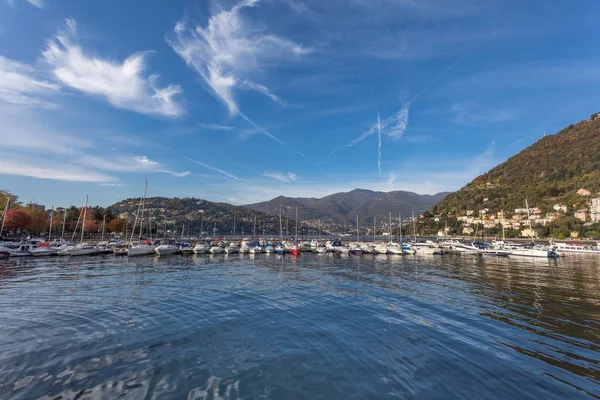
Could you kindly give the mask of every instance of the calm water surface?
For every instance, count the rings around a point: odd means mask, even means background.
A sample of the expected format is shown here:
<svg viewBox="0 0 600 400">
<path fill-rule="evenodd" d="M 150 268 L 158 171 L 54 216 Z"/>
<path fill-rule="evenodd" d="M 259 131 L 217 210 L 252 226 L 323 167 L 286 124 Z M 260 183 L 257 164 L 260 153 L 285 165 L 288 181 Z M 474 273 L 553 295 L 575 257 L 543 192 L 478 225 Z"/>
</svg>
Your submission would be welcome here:
<svg viewBox="0 0 600 400">
<path fill-rule="evenodd" d="M 559 261 L 453 257 L 344 257 L 304 254 L 296 259 L 276 255 L 146 258 L 74 258 L 0 260 L 0 399 L 92 399 L 105 398 L 150 399 L 315 399 L 436 398 L 600 398 L 600 258 L 573 257 Z"/>
</svg>

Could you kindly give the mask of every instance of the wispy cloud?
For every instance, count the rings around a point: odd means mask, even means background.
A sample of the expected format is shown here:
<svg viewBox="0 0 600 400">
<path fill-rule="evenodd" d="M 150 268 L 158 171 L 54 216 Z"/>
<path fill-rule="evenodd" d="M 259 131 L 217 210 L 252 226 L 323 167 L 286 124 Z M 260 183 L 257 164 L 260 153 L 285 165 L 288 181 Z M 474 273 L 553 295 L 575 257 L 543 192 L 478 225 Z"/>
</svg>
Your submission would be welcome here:
<svg viewBox="0 0 600 400">
<path fill-rule="evenodd" d="M 103 98 L 115 107 L 122 108 L 145 114 L 169 117 L 179 117 L 184 111 L 176 97 L 183 92 L 179 85 L 169 85 L 165 87 L 158 87 L 159 75 L 155 74 L 145 76 L 147 52 L 134 53 L 122 62 L 114 61 L 86 55 L 83 49 L 77 42 L 76 22 L 72 19 L 67 19 L 65 30 L 58 33 L 53 39 L 49 40 L 46 48 L 43 52 L 43 58 L 51 68 L 55 78 L 63 84 L 86 94 Z"/>
<path fill-rule="evenodd" d="M 105 187 L 130 187 L 130 185 L 121 183 L 103 183 L 99 185 Z"/>
<path fill-rule="evenodd" d="M 301 45 L 282 37 L 261 31 L 243 18 L 242 10 L 258 6 L 259 0 L 246 0 L 239 3 L 229 10 L 223 10 L 210 17 L 205 27 L 199 26 L 190 28 L 182 21 L 177 23 L 174 30 L 174 38 L 168 40 L 169 44 L 184 61 L 201 76 L 206 84 L 219 100 L 225 104 L 232 115 L 238 114 L 240 110 L 233 93 L 234 88 L 244 84 L 281 104 L 280 99 L 276 96 L 264 85 L 252 82 L 248 75 L 259 69 L 264 61 L 273 61 L 297 57 L 310 51 Z"/>
<path fill-rule="evenodd" d="M 60 89 L 59 85 L 36 78 L 39 73 L 36 69 L 29 65 L 0 56 L 0 100 L 17 105 L 38 107 L 51 109 L 58 108 L 55 104 L 44 99 L 43 96 L 55 93 Z"/>
<path fill-rule="evenodd" d="M 298 177 L 295 173 L 291 172 L 289 172 L 286 174 L 279 172 L 265 172 L 262 176 L 266 177 L 285 183 L 295 182 L 298 178 Z"/>
<path fill-rule="evenodd" d="M 516 111 L 508 108 L 490 109 L 482 109 L 477 102 L 460 102 L 452 105 L 450 111 L 455 115 L 451 120 L 455 123 L 468 126 L 478 126 L 509 121 L 515 119 L 517 115 Z"/>
<path fill-rule="evenodd" d="M 200 124 L 199 126 L 204 129 L 220 131 L 226 131 L 231 130 L 234 128 L 233 127 L 228 125 L 212 124 Z"/>
<path fill-rule="evenodd" d="M 243 80 L 242 83 L 246 86 L 268 97 L 275 102 L 283 106 L 287 106 L 287 102 L 280 98 L 271 91 L 265 86 L 260 84 L 251 82 L 247 80 Z"/>
<path fill-rule="evenodd" d="M 359 136 L 352 140 L 347 144 L 339 146 L 332 151 L 324 160 L 318 164 L 321 164 L 328 160 L 334 153 L 343 148 L 353 147 L 364 140 L 373 135 L 380 132 L 391 138 L 400 138 L 406 130 L 408 124 L 409 108 L 409 104 L 404 104 L 402 108 L 392 115 L 382 121 L 379 120 Z"/>
<path fill-rule="evenodd" d="M 219 168 L 215 167 L 203 162 L 193 159 L 182 154 L 176 151 L 169 148 L 165 148 L 169 151 L 181 158 L 210 170 L 218 173 L 232 180 L 248 183 L 252 183 L 251 182 L 241 178 L 237 176 Z"/>
<path fill-rule="evenodd" d="M 39 8 L 44 8 L 44 1 L 42 0 L 25 0 L 29 3 Z"/>
<path fill-rule="evenodd" d="M 153 166 L 158 165 L 158 162 L 151 160 L 146 156 L 136 156 L 132 158 L 135 159 L 133 160 L 140 164 L 146 166 Z"/>
</svg>

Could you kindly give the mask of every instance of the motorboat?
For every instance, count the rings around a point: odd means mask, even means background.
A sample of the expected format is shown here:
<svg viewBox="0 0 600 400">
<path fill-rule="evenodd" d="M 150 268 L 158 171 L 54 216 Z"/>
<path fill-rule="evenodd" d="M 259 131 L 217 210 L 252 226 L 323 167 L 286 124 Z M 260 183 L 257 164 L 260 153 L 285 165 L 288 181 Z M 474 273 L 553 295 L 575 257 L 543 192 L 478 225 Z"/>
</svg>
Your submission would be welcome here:
<svg viewBox="0 0 600 400">
<path fill-rule="evenodd" d="M 40 243 L 37 248 L 32 249 L 30 252 L 32 256 L 36 257 L 57 255 L 59 250 L 56 248 L 52 246 L 47 242 L 43 242 L 45 243 Z"/>
<path fill-rule="evenodd" d="M 36 241 L 29 241 L 24 243 L 20 243 L 18 247 L 14 250 L 10 251 L 10 257 L 27 257 L 32 255 L 31 252 L 35 249 L 37 248 L 38 242 Z"/>
<path fill-rule="evenodd" d="M 263 251 L 266 253 L 272 253 L 274 252 L 274 248 L 272 244 L 270 243 L 266 243 L 264 246 Z"/>
<path fill-rule="evenodd" d="M 348 247 L 344 246 L 341 242 L 340 240 L 333 240 L 329 245 L 329 249 L 337 253 L 347 253 L 348 251 Z"/>
<path fill-rule="evenodd" d="M 249 246 L 249 252 L 252 254 L 259 254 L 263 252 L 263 250 L 259 242 L 252 242 Z"/>
<path fill-rule="evenodd" d="M 435 248 L 429 243 L 424 243 L 418 242 L 412 243 L 411 241 L 410 246 L 410 247 L 414 252 L 415 254 L 419 255 L 432 255 L 436 253 L 437 252 Z"/>
<path fill-rule="evenodd" d="M 397 255 L 403 255 L 414 254 L 415 252 L 411 247 L 404 243 L 390 243 L 388 247 L 388 254 Z"/>
<path fill-rule="evenodd" d="M 78 243 L 80 244 L 67 246 L 58 252 L 58 255 L 63 256 L 78 256 L 93 255 L 98 253 L 98 250 L 94 246 L 84 243 Z"/>
<path fill-rule="evenodd" d="M 242 241 L 240 248 L 240 253 L 245 254 L 250 252 L 250 247 L 247 241 Z"/>
<path fill-rule="evenodd" d="M 6 247 L 0 246 L 0 259 L 5 259 L 9 257 L 10 255 L 11 250 L 10 249 Z"/>
<path fill-rule="evenodd" d="M 198 243 L 194 246 L 193 251 L 194 254 L 204 254 L 207 252 L 208 248 L 206 244 L 207 243 L 201 242 L 199 243 Z"/>
<path fill-rule="evenodd" d="M 133 246 L 128 249 L 127 255 L 130 257 L 137 256 L 141 256 L 154 255 L 155 253 L 155 248 L 153 245 L 149 244 L 139 244 Z"/>
<path fill-rule="evenodd" d="M 181 252 L 180 248 L 174 244 L 163 244 L 158 246 L 154 249 L 157 255 L 161 256 L 164 255 L 170 255 L 177 254 Z"/>
<path fill-rule="evenodd" d="M 232 242 L 229 246 L 225 247 L 224 251 L 228 254 L 235 254 L 240 252 L 240 247 L 236 244 Z"/>
<path fill-rule="evenodd" d="M 471 244 L 464 244 L 457 242 L 459 243 L 456 243 L 452 244 L 452 250 L 459 254 L 464 255 L 479 255 L 483 254 L 483 250 L 479 249 L 478 247 L 474 246 Z"/>
<path fill-rule="evenodd" d="M 362 255 L 364 252 L 364 250 L 357 244 L 352 246 L 349 249 L 349 253 L 353 255 Z"/>
<path fill-rule="evenodd" d="M 310 248 L 312 249 L 316 249 L 318 247 L 319 243 L 317 239 L 312 239 L 309 245 Z"/>
<path fill-rule="evenodd" d="M 388 245 L 385 243 L 379 243 L 374 249 L 374 253 L 377 254 L 387 254 L 388 252 Z"/>
<path fill-rule="evenodd" d="M 478 248 L 482 250 L 482 254 L 486 255 L 495 256 L 501 256 L 506 257 L 510 255 L 512 253 L 508 250 L 497 248 L 493 245 L 495 244 L 489 245 L 488 243 L 480 242 L 472 242 L 471 245 Z"/>
<path fill-rule="evenodd" d="M 560 253 L 566 253 L 589 254 L 600 254 L 600 250 L 595 249 L 590 246 L 586 246 L 582 244 L 571 243 L 551 242 L 551 246 L 555 252 Z"/>
<path fill-rule="evenodd" d="M 212 243 L 211 241 L 209 252 L 212 254 L 221 254 L 225 252 L 225 251 L 220 241 L 213 241 Z"/>
<path fill-rule="evenodd" d="M 276 245 L 274 249 L 275 253 L 278 254 L 283 255 L 285 253 L 285 249 L 282 243 L 280 243 Z"/>
</svg>

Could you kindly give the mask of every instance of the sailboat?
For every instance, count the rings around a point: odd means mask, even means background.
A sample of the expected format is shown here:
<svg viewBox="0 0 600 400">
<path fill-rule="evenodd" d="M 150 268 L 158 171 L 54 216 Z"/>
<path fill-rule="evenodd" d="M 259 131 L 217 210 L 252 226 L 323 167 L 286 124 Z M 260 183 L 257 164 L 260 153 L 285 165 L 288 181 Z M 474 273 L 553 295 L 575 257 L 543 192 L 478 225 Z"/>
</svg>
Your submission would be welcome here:
<svg viewBox="0 0 600 400">
<path fill-rule="evenodd" d="M 92 255 L 97 253 L 97 249 L 94 247 L 83 242 L 84 235 L 85 229 L 85 223 L 87 216 L 88 200 L 88 196 L 86 195 L 85 203 L 83 211 L 82 226 L 81 232 L 80 243 L 75 245 L 68 246 L 62 250 L 57 253 L 60 255 L 77 256 L 88 255 Z M 76 228 L 72 236 L 74 237 L 76 232 Z M 81 218 L 81 212 L 80 215 Z"/>
<path fill-rule="evenodd" d="M 138 210 L 132 231 L 130 241 L 132 244 L 138 217 L 140 218 L 140 227 L 138 239 L 138 244 L 134 245 L 128 249 L 127 255 L 131 257 L 134 256 L 140 256 L 151 255 L 155 253 L 154 246 L 148 243 L 142 243 L 141 241 L 143 226 L 143 216 L 147 191 L 147 178 L 145 182 L 143 195 L 138 206 Z"/>
<path fill-rule="evenodd" d="M 0 240 L 1 240 L 4 227 L 4 226 L 6 215 L 8 211 L 10 203 L 10 198 L 7 198 L 7 202 L 3 212 L 2 215 L 2 219 L 0 225 Z M 0 259 L 8 258 L 10 254 L 10 249 L 6 247 L 0 246 Z"/>
<path fill-rule="evenodd" d="M 511 245 L 504 244 L 504 248 L 510 251 L 511 256 L 529 257 L 540 258 L 550 258 L 558 256 L 554 251 L 550 250 L 543 250 L 535 247 L 531 222 L 530 217 L 530 211 L 528 205 L 528 201 L 526 198 L 525 204 L 526 202 L 527 216 L 529 229 L 531 236 L 531 244 L 525 246 Z"/>
<path fill-rule="evenodd" d="M 256 241 L 256 216 L 254 216 L 253 240 L 253 241 L 249 246 L 249 252 L 252 254 L 262 253 L 263 250 L 258 241 Z"/>
<path fill-rule="evenodd" d="M 349 253 L 353 255 L 362 255 L 364 252 L 359 243 L 359 216 L 357 213 L 356 218 L 357 239 L 357 240 L 355 245 L 351 246 L 349 250 Z"/>
<path fill-rule="evenodd" d="M 298 244 L 298 207 L 296 207 L 296 222 L 295 239 L 294 244 L 290 250 L 291 257 L 292 256 L 297 256 L 299 255 Z"/>
<path fill-rule="evenodd" d="M 280 234 L 280 243 L 278 243 L 275 247 L 275 253 L 280 254 L 284 254 L 285 250 L 283 244 L 283 238 L 282 219 L 282 210 L 280 209 Z"/>
<path fill-rule="evenodd" d="M 48 240 L 47 242 L 40 243 L 36 249 L 32 249 L 30 253 L 33 256 L 49 256 L 58 254 L 58 250 L 51 246 L 52 229 L 53 221 L 54 208 L 51 209 L 50 216 L 50 220 Z"/>
</svg>

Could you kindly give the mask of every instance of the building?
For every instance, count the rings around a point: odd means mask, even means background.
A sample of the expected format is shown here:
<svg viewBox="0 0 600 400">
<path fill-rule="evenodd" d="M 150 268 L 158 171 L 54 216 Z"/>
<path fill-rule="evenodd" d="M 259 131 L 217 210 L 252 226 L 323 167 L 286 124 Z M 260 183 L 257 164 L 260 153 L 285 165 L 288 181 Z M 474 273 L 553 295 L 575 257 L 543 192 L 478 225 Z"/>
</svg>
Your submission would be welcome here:
<svg viewBox="0 0 600 400">
<path fill-rule="evenodd" d="M 590 120 L 591 121 L 593 122 L 594 121 L 600 120 L 600 112 L 596 113 L 595 113 L 591 115 Z"/>
<path fill-rule="evenodd" d="M 570 237 L 574 239 L 577 239 L 579 236 L 579 232 L 575 231 L 573 231 L 570 233 Z"/>
<path fill-rule="evenodd" d="M 466 213 L 467 216 L 470 216 L 474 214 L 474 211 L 472 210 L 467 210 Z"/>
<path fill-rule="evenodd" d="M 526 237 L 537 237 L 537 233 L 535 229 L 526 228 L 521 231 L 521 236 Z"/>
<path fill-rule="evenodd" d="M 577 218 L 582 221 L 586 221 L 587 219 L 587 210 L 579 210 L 574 213 L 575 218 Z"/>
<path fill-rule="evenodd" d="M 577 192 L 578 195 L 583 196 L 591 196 L 591 191 L 587 189 L 583 188 L 580 188 Z"/>
<path fill-rule="evenodd" d="M 526 214 L 527 212 L 527 208 L 517 208 L 519 209 L 515 209 L 514 212 L 516 214 Z"/>
<path fill-rule="evenodd" d="M 471 235 L 474 231 L 475 230 L 471 227 L 464 227 L 462 232 L 464 236 L 465 235 Z"/>
<path fill-rule="evenodd" d="M 34 210 L 43 212 L 45 211 L 45 207 L 44 205 L 40 205 L 35 203 L 29 203 L 28 205 L 27 203 L 27 208 Z"/>
<path fill-rule="evenodd" d="M 590 208 L 590 218 L 592 222 L 599 222 L 600 220 L 600 198 L 593 198 L 595 199 L 591 199 Z"/>
<path fill-rule="evenodd" d="M 553 207 L 553 209 L 557 212 L 561 212 L 566 213 L 567 211 L 567 206 L 564 204 L 555 204 Z"/>
</svg>

